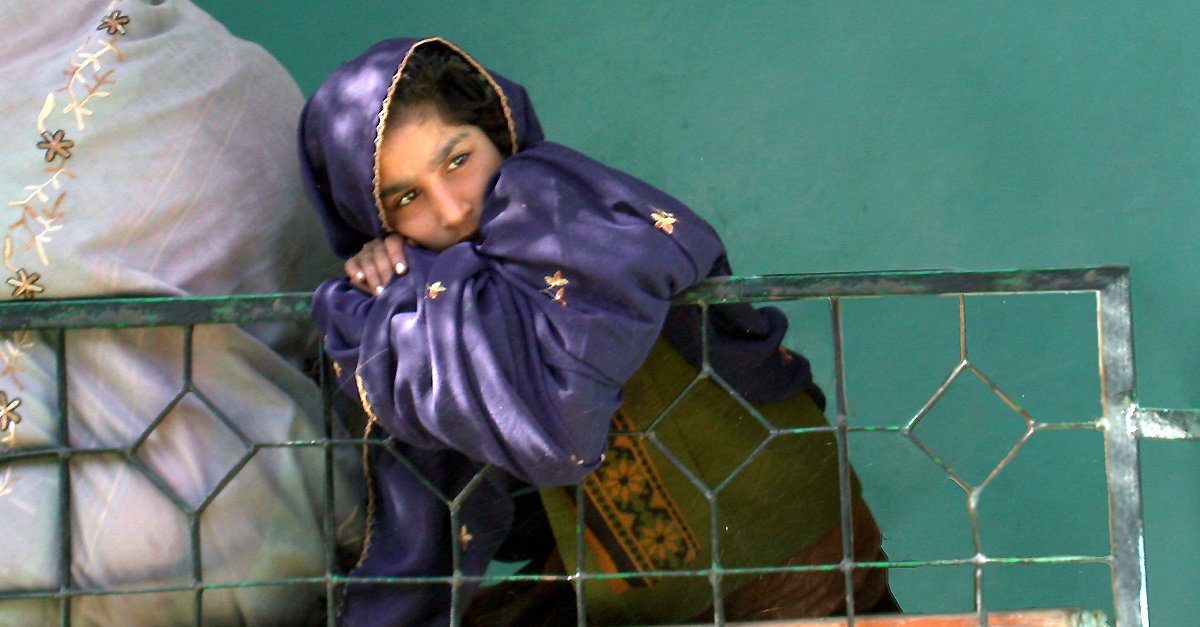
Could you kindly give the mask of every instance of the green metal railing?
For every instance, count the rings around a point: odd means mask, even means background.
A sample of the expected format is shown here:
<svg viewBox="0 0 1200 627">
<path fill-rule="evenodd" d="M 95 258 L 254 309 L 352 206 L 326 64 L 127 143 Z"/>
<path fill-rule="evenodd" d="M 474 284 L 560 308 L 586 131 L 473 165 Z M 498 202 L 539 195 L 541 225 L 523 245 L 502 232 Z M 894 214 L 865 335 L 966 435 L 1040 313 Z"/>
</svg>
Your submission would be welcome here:
<svg viewBox="0 0 1200 627">
<path fill-rule="evenodd" d="M 712 584 L 714 624 L 725 625 L 722 595 L 724 580 L 735 575 L 771 572 L 838 571 L 845 573 L 847 623 L 855 624 L 853 574 L 857 569 L 962 566 L 974 568 L 974 605 L 981 625 L 988 624 L 983 575 L 988 565 L 1104 563 L 1111 567 L 1116 627 L 1147 627 L 1139 439 L 1195 439 L 1200 437 L 1200 413 L 1193 410 L 1146 409 L 1137 405 L 1127 269 L 1123 267 L 969 272 L 943 271 L 737 277 L 708 280 L 688 290 L 676 302 L 700 304 L 706 320 L 709 304 L 825 298 L 830 304 L 834 368 L 833 421 L 827 429 L 779 430 L 754 411 L 770 439 L 799 432 L 822 431 L 835 434 L 838 451 L 844 553 L 841 563 L 773 568 L 724 568 L 715 557 L 710 567 L 699 570 L 635 574 L 640 577 L 705 576 Z M 59 426 L 63 443 L 69 431 L 66 348 L 72 329 L 172 326 L 184 328 L 184 381 L 175 403 L 187 394 L 197 395 L 243 444 L 244 454 L 208 497 L 196 507 L 176 497 L 172 500 L 189 521 L 193 555 L 191 582 L 183 585 L 99 591 L 79 585 L 72 577 L 71 484 L 73 464 L 92 456 L 120 456 L 169 496 L 173 493 L 135 454 L 174 406 L 169 404 L 129 447 L 94 449 L 48 448 L 14 450 L 0 454 L 0 471 L 28 460 L 56 460 L 59 468 L 60 581 L 56 589 L 21 590 L 0 579 L 0 624 L 6 600 L 52 599 L 60 603 L 60 625 L 72 625 L 72 600 L 81 596 L 186 592 L 194 595 L 194 625 L 205 625 L 202 598 L 206 590 L 254 586 L 307 585 L 323 586 L 328 624 L 334 625 L 339 588 L 358 581 L 336 567 L 333 458 L 337 447 L 389 447 L 392 441 L 336 438 L 327 369 L 321 368 L 326 422 L 324 436 L 316 440 L 258 443 L 247 437 L 191 379 L 190 363 L 194 326 L 308 320 L 311 297 L 308 293 L 214 298 L 124 298 L 66 301 L 37 301 L 0 303 L 0 329 L 37 331 L 57 350 Z M 1103 415 L 1091 422 L 1042 423 L 1023 411 L 968 358 L 965 297 L 978 294 L 1079 292 L 1096 294 Z M 247 582 L 207 582 L 200 558 L 200 522 L 209 503 L 261 449 L 280 447 L 318 448 L 325 458 L 325 574 L 311 577 Z M 988 557 L 979 530 L 979 501 L 991 481 L 1033 434 L 1056 429 L 1094 430 L 1103 433 L 1109 496 L 1111 553 L 1104 555 L 1060 555 L 1036 557 Z M 960 351 L 957 367 L 921 409 L 904 424 L 886 427 L 853 425 L 848 418 L 843 327 L 843 299 L 870 296 L 924 296 L 958 295 Z M 914 445 L 965 491 L 975 552 L 967 558 L 856 563 L 851 546 L 851 474 L 848 435 L 867 431 L 884 432 Z M 983 482 L 972 484 L 922 439 L 920 427 L 927 413 L 960 376 L 975 375 L 1017 411 L 1025 421 L 1025 435 Z M 583 486 L 576 489 L 578 571 L 559 577 L 576 587 L 578 625 L 587 625 L 584 589 L 595 582 L 635 573 L 601 574 L 584 572 L 583 511 Z M 457 601 L 461 585 L 469 581 L 547 580 L 547 575 L 463 575 L 460 566 L 462 547 L 453 541 L 454 572 L 450 576 L 383 579 L 382 583 L 450 585 Z M 711 508 L 713 555 L 717 556 L 717 502 L 722 485 L 712 489 L 691 474 L 676 454 L 661 444 L 652 428 L 633 434 L 654 443 L 696 486 Z M 458 537 L 460 503 L 485 476 L 487 467 L 459 494 L 440 494 L 430 485 L 450 510 L 452 537 Z M 713 379 L 736 395 L 709 367 L 698 376 Z M 731 478 L 752 462 L 762 446 L 736 469 Z M 456 626 L 461 619 L 457 608 L 449 623 Z"/>
</svg>

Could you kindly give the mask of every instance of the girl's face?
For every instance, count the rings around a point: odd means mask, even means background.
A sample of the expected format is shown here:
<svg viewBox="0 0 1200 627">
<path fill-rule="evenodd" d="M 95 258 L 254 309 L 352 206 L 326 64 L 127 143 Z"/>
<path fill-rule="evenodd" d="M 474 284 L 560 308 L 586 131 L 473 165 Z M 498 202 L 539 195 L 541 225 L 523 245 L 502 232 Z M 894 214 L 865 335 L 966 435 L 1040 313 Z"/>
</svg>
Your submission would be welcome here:
<svg viewBox="0 0 1200 627">
<path fill-rule="evenodd" d="M 480 128 L 472 125 L 455 125 L 445 122 L 433 109 L 413 113 L 402 123 L 384 130 L 378 158 L 381 202 L 392 230 L 424 247 L 437 251 L 477 237 L 486 189 L 492 176 L 500 167 L 503 157 Z"/>
</svg>

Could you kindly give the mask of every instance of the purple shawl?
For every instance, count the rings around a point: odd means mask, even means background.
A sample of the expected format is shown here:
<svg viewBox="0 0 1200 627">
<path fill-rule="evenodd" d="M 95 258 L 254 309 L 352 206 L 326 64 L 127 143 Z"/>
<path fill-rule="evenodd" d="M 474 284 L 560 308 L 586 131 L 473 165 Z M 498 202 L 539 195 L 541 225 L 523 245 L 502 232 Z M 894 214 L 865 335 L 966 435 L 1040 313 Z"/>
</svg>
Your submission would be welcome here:
<svg viewBox="0 0 1200 627">
<path fill-rule="evenodd" d="M 728 273 L 723 247 L 714 230 L 683 204 L 658 189 L 563 146 L 541 140 L 541 130 L 524 89 L 491 72 L 489 76 L 502 93 L 517 148 L 496 173 L 484 207 L 478 241 L 460 243 L 441 252 L 408 247 L 409 273 L 394 279 L 379 296 L 366 295 L 342 279 L 325 282 L 316 293 L 313 311 L 327 351 L 339 366 L 339 384 L 359 398 L 374 423 L 399 442 L 400 457 L 386 453 L 373 457 L 374 522 L 369 547 L 353 577 L 450 576 L 456 546 L 462 547 L 460 567 L 464 575 L 481 575 L 512 524 L 511 476 L 540 487 L 577 483 L 600 463 L 612 416 L 622 402 L 622 385 L 642 363 L 671 310 L 668 338 L 695 364 L 700 360 L 696 307 L 670 308 L 671 297 L 709 275 Z M 320 213 L 335 251 L 348 258 L 367 241 L 383 235 L 373 183 L 378 118 L 396 72 L 414 46 L 451 44 L 436 40 L 385 40 L 334 73 L 310 99 L 301 122 L 301 154 L 309 193 Z M 807 362 L 778 350 L 787 322 L 778 311 L 740 306 L 715 308 L 712 360 L 735 388 L 755 400 L 781 399 L 810 385 Z M 446 625 L 452 596 L 448 584 L 404 585 L 353 584 L 348 590 L 341 620 L 354 625 Z M 460 519 L 452 524 L 448 505 L 485 465 L 495 466 L 461 499 Z M 475 585 L 463 584 L 458 598 L 463 609 Z"/>
</svg>

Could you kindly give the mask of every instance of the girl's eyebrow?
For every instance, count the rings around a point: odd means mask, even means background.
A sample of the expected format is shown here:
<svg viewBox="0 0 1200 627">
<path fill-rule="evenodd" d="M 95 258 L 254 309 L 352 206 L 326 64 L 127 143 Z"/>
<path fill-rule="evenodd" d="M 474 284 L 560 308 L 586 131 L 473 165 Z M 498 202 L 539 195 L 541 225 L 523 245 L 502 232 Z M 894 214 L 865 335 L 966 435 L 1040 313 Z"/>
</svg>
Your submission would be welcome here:
<svg viewBox="0 0 1200 627">
<path fill-rule="evenodd" d="M 446 141 L 432 160 L 429 165 L 430 169 L 435 169 L 444 161 L 449 157 L 451 152 L 458 144 L 468 136 L 468 131 L 461 131 Z"/>
<path fill-rule="evenodd" d="M 441 146 L 429 163 L 429 169 L 435 169 L 450 156 L 450 154 L 457 145 L 468 136 L 468 131 L 462 131 L 452 136 L 445 142 Z M 413 186 L 413 181 L 409 180 L 405 180 L 387 186 L 381 189 L 379 196 L 383 199 Z"/>
</svg>

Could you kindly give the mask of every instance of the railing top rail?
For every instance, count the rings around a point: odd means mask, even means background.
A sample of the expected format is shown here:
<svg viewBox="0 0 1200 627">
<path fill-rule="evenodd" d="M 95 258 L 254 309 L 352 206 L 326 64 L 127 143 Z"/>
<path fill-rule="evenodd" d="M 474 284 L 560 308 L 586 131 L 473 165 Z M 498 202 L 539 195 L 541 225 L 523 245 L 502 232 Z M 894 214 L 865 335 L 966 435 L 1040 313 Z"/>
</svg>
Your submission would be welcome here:
<svg viewBox="0 0 1200 627">
<path fill-rule="evenodd" d="M 676 298 L 677 303 L 700 302 L 719 303 L 837 297 L 863 297 L 878 296 L 976 294 L 1026 292 L 1061 292 L 1098 291 L 1129 275 L 1128 266 L 1097 266 L 1092 267 L 969 271 L 959 270 L 926 270 L 813 274 L 796 274 L 711 278 L 690 288 Z"/>
<path fill-rule="evenodd" d="M 287 293 L 281 294 L 185 297 L 148 296 L 81 299 L 18 301 L 0 303 L 0 329 L 97 328 L 119 328 L 165 326 L 180 326 L 196 324 L 251 323 L 305 320 L 310 318 L 312 293 Z"/>
<path fill-rule="evenodd" d="M 938 270 L 714 277 L 691 287 L 675 299 L 675 303 L 724 303 L 838 297 L 1048 292 L 1098 291 L 1129 274 L 1126 266 L 1099 266 L 1095 267 L 976 271 Z M 147 327 L 168 325 L 250 323 L 304 320 L 310 318 L 311 292 L 255 295 L 182 297 L 174 296 L 136 296 L 89 299 L 15 301 L 0 303 L 0 329 L 95 328 Z"/>
</svg>

